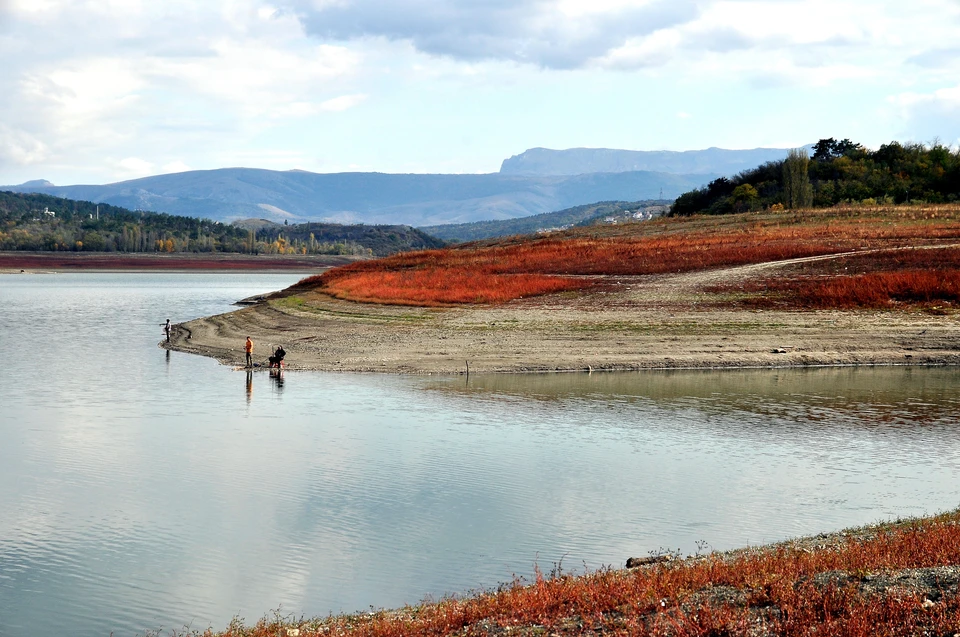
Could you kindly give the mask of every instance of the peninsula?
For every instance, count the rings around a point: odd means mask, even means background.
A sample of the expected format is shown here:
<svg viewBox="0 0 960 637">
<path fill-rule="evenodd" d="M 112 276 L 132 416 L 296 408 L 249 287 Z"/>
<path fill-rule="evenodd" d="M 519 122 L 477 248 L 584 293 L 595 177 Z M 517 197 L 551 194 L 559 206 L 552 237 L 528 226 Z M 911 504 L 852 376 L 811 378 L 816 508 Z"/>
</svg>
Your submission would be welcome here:
<svg viewBox="0 0 960 637">
<path fill-rule="evenodd" d="M 358 262 L 311 277 L 252 306 L 176 326 L 169 348 L 211 356 L 229 365 L 242 364 L 244 337 L 251 335 L 265 358 L 268 349 L 283 344 L 290 368 L 330 371 L 429 374 L 845 365 L 960 365 L 960 205 L 929 205 L 847 206 L 661 218 L 642 222 L 577 228 L 541 236 L 499 239 Z"/>
</svg>

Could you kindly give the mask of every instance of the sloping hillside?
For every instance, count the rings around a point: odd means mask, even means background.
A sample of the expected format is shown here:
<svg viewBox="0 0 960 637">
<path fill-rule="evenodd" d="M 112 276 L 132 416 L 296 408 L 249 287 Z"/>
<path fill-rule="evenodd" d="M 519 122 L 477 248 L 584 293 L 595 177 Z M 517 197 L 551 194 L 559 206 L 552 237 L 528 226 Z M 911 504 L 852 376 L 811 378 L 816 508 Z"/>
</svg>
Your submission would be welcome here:
<svg viewBox="0 0 960 637">
<path fill-rule="evenodd" d="M 43 194 L 0 192 L 0 250 L 22 251 L 147 253 L 222 252 L 264 254 L 324 254 L 382 256 L 405 250 L 437 248 L 445 243 L 409 226 L 317 224 L 283 225 L 264 220 L 250 220 L 244 225 L 227 224 L 185 216 L 137 212 L 110 205 L 65 199 Z"/>
<path fill-rule="evenodd" d="M 565 290 L 585 290 L 599 285 L 610 286 L 609 278 L 690 272 L 840 254 L 849 260 L 842 271 L 815 271 L 822 276 L 784 285 L 776 280 L 756 282 L 748 291 L 761 296 L 768 290 L 787 307 L 805 307 L 818 299 L 834 299 L 811 307 L 835 307 L 958 306 L 960 299 L 960 205 L 935 207 L 837 208 L 797 212 L 770 212 L 701 218 L 665 218 L 643 223 L 577 228 L 539 238 L 520 238 L 464 245 L 442 250 L 406 253 L 335 269 L 302 283 L 337 298 L 391 304 L 428 306 L 468 303 L 498 303 Z M 731 304 L 731 298 L 720 296 L 710 302 Z M 861 276 L 868 273 L 889 272 L 891 277 Z M 858 302 L 850 296 L 854 287 L 860 291 Z M 919 271 L 936 273 L 928 277 L 920 276 Z"/>
<path fill-rule="evenodd" d="M 531 234 L 599 222 L 608 219 L 619 222 L 638 219 L 648 219 L 661 214 L 669 208 L 669 202 L 661 200 L 634 202 L 601 202 L 579 206 L 559 211 L 515 219 L 480 221 L 464 224 L 450 224 L 422 227 L 421 230 L 435 237 L 448 241 L 461 242 L 516 235 Z"/>
</svg>

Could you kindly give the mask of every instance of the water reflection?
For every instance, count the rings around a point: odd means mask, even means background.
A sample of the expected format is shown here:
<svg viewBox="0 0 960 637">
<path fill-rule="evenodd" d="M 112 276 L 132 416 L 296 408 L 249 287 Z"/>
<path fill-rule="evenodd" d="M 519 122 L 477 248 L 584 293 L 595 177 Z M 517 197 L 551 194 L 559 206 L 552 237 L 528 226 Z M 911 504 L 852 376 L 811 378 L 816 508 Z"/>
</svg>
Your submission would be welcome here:
<svg viewBox="0 0 960 637">
<path fill-rule="evenodd" d="M 246 389 L 246 400 L 248 404 L 251 402 L 253 393 L 253 371 L 248 369 L 246 372 L 245 391 Z"/>
<path fill-rule="evenodd" d="M 270 368 L 269 373 L 270 377 L 278 393 L 282 392 L 284 385 L 284 372 L 282 369 Z"/>
</svg>

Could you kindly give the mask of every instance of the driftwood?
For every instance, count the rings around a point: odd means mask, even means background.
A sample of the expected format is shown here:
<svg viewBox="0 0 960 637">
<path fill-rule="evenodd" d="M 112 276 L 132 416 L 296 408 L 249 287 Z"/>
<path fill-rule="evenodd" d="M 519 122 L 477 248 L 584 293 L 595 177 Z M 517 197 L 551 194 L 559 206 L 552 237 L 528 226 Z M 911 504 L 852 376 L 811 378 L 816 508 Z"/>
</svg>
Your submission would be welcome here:
<svg viewBox="0 0 960 637">
<path fill-rule="evenodd" d="M 626 564 L 626 568 L 633 568 L 671 561 L 671 556 L 667 555 L 659 555 L 661 556 L 639 557 L 632 557 L 627 559 Z"/>
</svg>

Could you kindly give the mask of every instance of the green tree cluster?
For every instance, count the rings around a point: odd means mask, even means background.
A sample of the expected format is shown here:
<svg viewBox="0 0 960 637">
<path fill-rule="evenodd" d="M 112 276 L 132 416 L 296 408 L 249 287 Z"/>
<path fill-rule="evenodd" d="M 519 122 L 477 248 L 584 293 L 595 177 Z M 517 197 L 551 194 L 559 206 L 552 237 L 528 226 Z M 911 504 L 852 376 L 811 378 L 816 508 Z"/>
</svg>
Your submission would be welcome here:
<svg viewBox="0 0 960 637">
<path fill-rule="evenodd" d="M 671 215 L 720 214 L 757 210 L 779 205 L 785 208 L 828 207 L 843 203 L 894 203 L 915 202 L 940 203 L 960 201 L 960 149 L 952 149 L 937 142 L 929 145 L 892 142 L 872 151 L 848 139 L 838 140 L 831 138 L 821 140 L 814 146 L 812 158 L 803 150 L 791 151 L 785 160 L 767 163 L 729 178 L 720 178 L 678 197 L 671 209 Z"/>
</svg>

